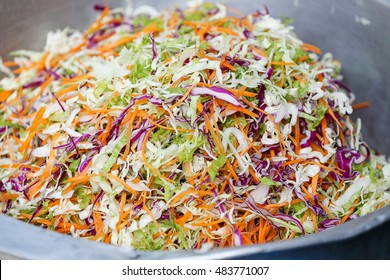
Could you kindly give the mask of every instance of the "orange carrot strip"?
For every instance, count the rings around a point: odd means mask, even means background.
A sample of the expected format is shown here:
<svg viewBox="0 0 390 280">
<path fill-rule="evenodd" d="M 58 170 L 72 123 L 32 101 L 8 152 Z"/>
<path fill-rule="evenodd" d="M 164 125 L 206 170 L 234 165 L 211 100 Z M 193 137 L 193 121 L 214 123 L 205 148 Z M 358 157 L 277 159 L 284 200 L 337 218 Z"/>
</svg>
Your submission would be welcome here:
<svg viewBox="0 0 390 280">
<path fill-rule="evenodd" d="M 309 60 L 309 56 L 303 56 L 299 58 L 298 57 L 297 62 L 303 62 L 307 60 L 308 58 Z"/>
<path fill-rule="evenodd" d="M 319 173 L 317 173 L 312 179 L 312 193 L 315 194 L 317 193 L 317 186 L 319 177 Z"/>
<path fill-rule="evenodd" d="M 354 211 L 356 209 L 358 201 L 358 199 L 356 199 L 346 215 L 341 219 L 340 223 L 343 224 L 350 216 Z"/>
<path fill-rule="evenodd" d="M 320 48 L 317 47 L 313 45 L 306 43 L 305 42 L 302 46 L 302 49 L 306 51 L 311 51 L 317 54 L 321 54 L 321 52 Z"/>
<path fill-rule="evenodd" d="M 299 154 L 300 148 L 301 150 L 300 141 L 300 124 L 299 119 L 298 119 L 295 126 L 295 138 L 297 146 L 296 147 L 296 154 Z"/>
<path fill-rule="evenodd" d="M 283 167 L 297 163 L 299 163 L 305 161 L 304 159 L 300 158 L 293 160 L 282 163 L 282 165 Z"/>
<path fill-rule="evenodd" d="M 194 85 L 192 85 L 182 97 L 180 100 L 170 107 L 170 110 L 172 110 L 182 103 L 190 94 L 193 89 L 196 85 L 195 83 Z"/>
<path fill-rule="evenodd" d="M 59 132 L 58 132 L 53 135 L 50 148 L 50 153 L 49 158 L 47 162 L 46 166 L 42 175 L 43 178 L 47 178 L 49 177 L 52 170 L 51 170 L 53 166 L 55 158 L 56 152 L 53 148 L 55 145 L 56 140 L 59 138 L 60 134 Z"/>
<path fill-rule="evenodd" d="M 238 107 L 231 104 L 230 104 L 226 106 L 226 110 L 233 110 L 241 112 L 256 119 L 259 117 L 257 114 L 249 110 L 242 107 Z"/>
<path fill-rule="evenodd" d="M 340 127 L 342 127 L 341 123 L 339 121 L 336 117 L 334 113 L 331 108 L 327 102 L 327 101 L 322 98 L 319 101 L 320 104 L 323 104 L 327 106 L 328 107 L 328 111 L 327 111 L 330 115 L 335 121 L 339 126 Z"/>
<path fill-rule="evenodd" d="M 96 234 L 104 232 L 103 231 L 104 227 L 102 219 L 100 212 L 94 211 L 92 215 L 93 217 L 94 223 Z"/>
<path fill-rule="evenodd" d="M 363 102 L 361 103 L 355 104 L 352 106 L 353 110 L 356 110 L 365 108 L 369 106 L 369 102 L 365 101 L 367 102 Z"/>
<path fill-rule="evenodd" d="M 252 51 L 253 51 L 262 56 L 266 58 L 268 57 L 267 53 L 262 50 L 257 48 L 253 46 L 251 47 Z"/>
<path fill-rule="evenodd" d="M 257 93 L 254 93 L 250 92 L 240 89 L 234 89 L 226 88 L 227 90 L 231 92 L 239 98 L 242 96 L 249 97 L 256 97 L 257 95 Z M 244 86 L 243 88 L 245 88 Z"/>
<path fill-rule="evenodd" d="M 292 76 L 302 84 L 304 84 L 305 83 L 305 79 L 301 77 L 298 75 L 294 75 Z"/>
<path fill-rule="evenodd" d="M 321 126 L 323 137 L 324 143 L 325 145 L 330 143 L 329 140 L 326 135 L 326 128 L 328 127 L 327 125 L 327 121 L 325 117 L 321 120 Z"/>
<path fill-rule="evenodd" d="M 212 196 L 212 193 L 209 191 L 200 191 L 192 189 L 185 191 L 178 194 L 173 197 L 170 202 L 169 205 L 173 205 L 177 202 L 179 201 L 186 196 L 192 195 L 196 196 L 195 195 L 199 197 L 202 196 L 208 195 Z"/>
<path fill-rule="evenodd" d="M 56 94 L 57 98 L 60 98 L 66 94 L 73 91 L 77 90 L 79 86 L 78 84 L 74 84 L 70 86 L 58 91 Z"/>
<path fill-rule="evenodd" d="M 149 215 L 152 219 L 154 224 L 155 224 L 156 228 L 159 229 L 160 227 L 155 217 L 148 207 L 144 204 L 142 207 L 142 209 L 144 209 Z"/>
<path fill-rule="evenodd" d="M 35 102 L 41 95 L 45 89 L 47 87 L 48 87 L 52 80 L 52 78 L 48 78 L 40 87 L 40 89 L 37 95 L 32 98 L 29 102 L 25 108 L 22 112 L 22 114 L 26 114 L 33 105 Z"/>
<path fill-rule="evenodd" d="M 297 65 L 293 62 L 286 62 L 282 61 L 280 62 L 276 61 L 272 61 L 271 64 L 271 65 L 284 66 L 292 66 Z"/>
<path fill-rule="evenodd" d="M 12 61 L 5 61 L 4 60 L 3 65 L 7 67 L 17 66 L 18 64 L 16 62 Z"/>
<path fill-rule="evenodd" d="M 209 120 L 207 115 L 203 112 L 204 117 L 205 121 L 205 125 L 207 129 L 210 133 L 214 141 L 214 142 L 218 148 L 220 153 L 223 155 L 226 155 L 226 153 L 223 147 L 220 137 L 217 136 L 212 125 L 211 126 L 210 120 Z"/>
<path fill-rule="evenodd" d="M 110 173 L 105 173 L 107 174 L 102 174 L 100 175 L 105 176 L 119 183 L 120 184 L 127 190 L 134 195 L 137 195 L 137 192 L 132 188 L 124 181 L 115 175 Z"/>
<path fill-rule="evenodd" d="M 0 102 L 3 102 L 7 100 L 9 96 L 14 92 L 12 91 L 1 91 L 0 94 Z"/>
<path fill-rule="evenodd" d="M 93 76 L 89 74 L 85 74 L 83 75 L 77 76 L 71 79 L 65 78 L 64 78 L 61 80 L 62 84 L 78 82 L 78 81 L 87 80 L 93 78 Z"/>
<path fill-rule="evenodd" d="M 14 199 L 19 197 L 19 194 L 11 193 L 2 193 L 0 196 L 0 201 L 4 202 L 8 200 Z"/>
<path fill-rule="evenodd" d="M 318 230 L 317 217 L 315 213 L 313 211 L 311 215 L 312 217 L 312 219 L 313 227 L 315 231 L 316 232 L 320 231 Z"/>
<path fill-rule="evenodd" d="M 218 32 L 228 34 L 234 36 L 238 36 L 238 33 L 235 32 L 227 28 L 219 27 L 215 27 L 215 26 L 211 29 L 216 31 Z"/>
<path fill-rule="evenodd" d="M 119 40 L 104 46 L 97 48 L 97 50 L 103 53 L 104 52 L 106 52 L 110 50 L 115 49 L 121 46 L 131 42 L 135 40 L 138 37 L 134 35 L 129 35 L 119 39 Z"/>
<path fill-rule="evenodd" d="M 45 107 L 41 107 L 39 111 L 37 112 L 34 120 L 28 131 L 29 131 L 28 137 L 26 139 L 23 143 L 19 148 L 19 152 L 21 152 L 26 151 L 26 150 L 30 144 L 31 141 L 36 134 L 36 130 L 40 124 L 41 124 L 46 120 L 42 119 L 42 118 L 45 111 Z"/>
</svg>

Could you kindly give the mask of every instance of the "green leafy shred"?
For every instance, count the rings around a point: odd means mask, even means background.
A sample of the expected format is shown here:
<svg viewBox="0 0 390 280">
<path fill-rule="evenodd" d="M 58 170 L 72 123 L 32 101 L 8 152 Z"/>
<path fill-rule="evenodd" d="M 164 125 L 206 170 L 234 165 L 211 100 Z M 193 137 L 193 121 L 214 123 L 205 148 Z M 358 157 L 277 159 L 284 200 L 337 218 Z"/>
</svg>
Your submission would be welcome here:
<svg viewBox="0 0 390 280">
<path fill-rule="evenodd" d="M 128 137 L 124 135 L 122 136 L 121 136 L 116 144 L 113 149 L 109 158 L 105 164 L 104 165 L 102 171 L 105 172 L 109 172 L 110 170 L 117 160 L 118 157 L 122 149 L 125 145 L 126 145 Z"/>
<path fill-rule="evenodd" d="M 69 117 L 70 116 L 70 112 L 68 111 L 62 112 L 64 111 L 56 111 L 49 117 L 49 121 L 56 122 L 62 122 L 66 121 Z"/>
<path fill-rule="evenodd" d="M 76 189 L 77 197 L 77 199 L 79 203 L 80 209 L 85 209 L 90 203 L 92 195 L 92 193 L 87 193 L 86 188 L 81 186 Z"/>
<path fill-rule="evenodd" d="M 263 177 L 261 178 L 261 182 L 263 185 L 270 186 L 279 186 L 282 185 L 278 182 L 274 181 L 273 180 L 268 178 L 269 177 Z"/>
<path fill-rule="evenodd" d="M 134 64 L 131 70 L 130 79 L 134 84 L 135 82 L 136 84 L 137 80 L 150 76 L 152 70 L 151 69 L 151 60 L 148 59 L 144 61 L 139 61 L 137 60 Z"/>
<path fill-rule="evenodd" d="M 174 88 L 169 88 L 166 90 L 170 93 L 184 94 L 186 91 L 186 89 L 185 88 L 173 87 Z"/>
<path fill-rule="evenodd" d="M 80 164 L 81 158 L 80 158 L 76 160 L 75 160 L 72 162 L 71 163 L 69 166 L 69 170 L 73 172 L 75 172 L 79 166 Z"/>
<path fill-rule="evenodd" d="M 224 124 L 224 127 L 229 127 L 234 126 L 238 127 L 236 120 L 234 117 L 228 116 Z M 241 127 L 245 128 L 247 126 L 247 122 L 245 118 L 243 117 L 239 117 L 237 118 Z"/>
<path fill-rule="evenodd" d="M 326 105 L 319 105 L 314 111 L 314 116 L 315 120 L 307 120 L 308 124 L 308 129 L 312 131 L 316 129 L 319 124 L 320 124 L 326 113 L 328 109 Z"/>
<path fill-rule="evenodd" d="M 179 162 L 181 163 L 185 162 L 189 162 L 193 160 L 193 156 L 195 152 L 201 145 L 205 143 L 205 139 L 202 137 L 198 137 L 196 138 L 192 138 L 183 143 L 182 146 L 183 147 L 180 152 L 178 156 Z"/>
<path fill-rule="evenodd" d="M 10 121 L 5 120 L 4 116 L 5 115 L 0 113 L 0 128 L 5 127 L 11 127 L 20 128 L 22 127 L 18 124 L 9 122 Z"/>
<path fill-rule="evenodd" d="M 225 156 L 224 155 L 220 155 L 217 159 L 217 160 L 212 161 L 209 167 L 208 172 L 211 181 L 214 181 L 215 177 L 219 174 L 219 169 L 223 167 L 226 163 L 227 160 Z"/>
<path fill-rule="evenodd" d="M 145 228 L 137 230 L 133 233 L 133 240 L 131 245 L 136 249 L 139 250 L 144 250 L 148 251 L 153 250 L 159 250 L 163 247 L 165 243 L 165 239 L 160 235 L 156 238 L 153 237 L 159 230 L 154 223 L 149 223 Z"/>
<path fill-rule="evenodd" d="M 96 88 L 93 92 L 93 95 L 96 97 L 94 98 L 99 98 L 101 95 L 107 88 L 107 83 L 103 81 L 99 83 Z"/>
</svg>

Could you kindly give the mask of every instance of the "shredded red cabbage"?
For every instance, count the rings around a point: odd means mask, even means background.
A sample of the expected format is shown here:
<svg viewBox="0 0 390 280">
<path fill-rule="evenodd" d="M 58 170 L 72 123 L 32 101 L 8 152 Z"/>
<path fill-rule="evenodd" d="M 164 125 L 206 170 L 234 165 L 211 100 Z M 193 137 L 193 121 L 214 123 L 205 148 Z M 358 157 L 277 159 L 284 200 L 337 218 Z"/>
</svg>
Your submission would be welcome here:
<svg viewBox="0 0 390 280">
<path fill-rule="evenodd" d="M 45 80 L 46 79 L 38 79 L 40 80 L 36 80 L 26 84 L 22 86 L 23 89 L 27 89 L 34 88 L 41 86 Z"/>
<path fill-rule="evenodd" d="M 233 245 L 238 246 L 242 246 L 243 244 L 243 238 L 241 232 L 236 228 L 234 231 L 235 238 L 234 239 L 235 243 L 234 241 L 235 244 Z"/>
<path fill-rule="evenodd" d="M 246 28 L 243 32 L 244 35 L 246 39 L 254 38 L 253 34 L 252 33 L 252 32 L 247 29 Z"/>
<path fill-rule="evenodd" d="M 312 142 L 316 135 L 316 133 L 315 131 L 311 131 L 307 130 L 303 132 L 305 134 L 305 138 L 303 138 L 300 142 L 300 146 L 303 148 L 309 147 L 311 142 Z"/>
<path fill-rule="evenodd" d="M 150 35 L 150 37 L 152 44 L 152 52 L 153 54 L 152 61 L 156 59 L 157 57 L 156 45 L 153 31 Z"/>
<path fill-rule="evenodd" d="M 233 105 L 238 107 L 242 107 L 241 103 L 239 102 L 238 98 L 229 91 L 223 88 L 215 86 L 213 86 L 209 88 L 205 87 L 194 87 L 191 92 L 191 95 L 210 95 L 215 97 L 221 100 L 223 100 Z"/>
<path fill-rule="evenodd" d="M 104 11 L 106 8 L 106 6 L 98 4 L 95 4 L 93 8 L 95 9 L 93 10 L 100 11 Z"/>
<path fill-rule="evenodd" d="M 339 166 L 343 171 L 341 177 L 341 179 L 346 180 L 351 179 L 357 176 L 360 173 L 357 171 L 353 171 L 352 173 L 352 164 L 359 164 L 363 163 L 366 159 L 364 156 L 357 151 L 350 148 L 342 147 L 341 147 L 337 149 L 336 154 L 336 162 L 337 160 Z"/>
<path fill-rule="evenodd" d="M 52 92 L 53 97 L 54 97 L 61 108 L 62 111 L 65 112 L 65 109 L 59 99 L 55 96 L 54 92 Z"/>
<path fill-rule="evenodd" d="M 43 205 L 42 202 L 34 211 L 29 220 L 28 219 L 28 223 L 30 223 L 41 209 L 42 209 Z"/>
</svg>

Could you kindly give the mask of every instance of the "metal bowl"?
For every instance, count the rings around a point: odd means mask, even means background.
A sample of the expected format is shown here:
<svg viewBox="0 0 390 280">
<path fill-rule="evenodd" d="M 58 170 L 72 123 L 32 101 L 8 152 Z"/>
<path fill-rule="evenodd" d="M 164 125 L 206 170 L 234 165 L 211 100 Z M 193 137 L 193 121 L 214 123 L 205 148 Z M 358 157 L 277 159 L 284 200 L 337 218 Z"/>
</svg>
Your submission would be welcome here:
<svg viewBox="0 0 390 280">
<path fill-rule="evenodd" d="M 245 0 L 226 0 L 227 4 L 245 13 L 249 13 L 261 8 L 263 4 L 267 5 L 272 15 L 277 17 L 284 16 L 293 18 L 296 32 L 303 41 L 319 46 L 323 52 L 330 52 L 341 61 L 345 82 L 355 93 L 357 101 L 369 101 L 370 107 L 354 114 L 355 118 L 362 117 L 363 137 L 370 146 L 385 154 L 390 155 L 388 124 L 390 113 L 387 107 L 390 103 L 390 81 L 387 77 L 390 54 L 388 47 L 390 43 L 390 0 L 265 0 L 261 1 Z M 286 241 L 280 241 L 262 245 L 245 246 L 237 248 L 212 250 L 206 253 L 193 252 L 138 252 L 123 248 L 74 238 L 39 228 L 1 215 L 0 220 L 0 258 L 61 259 L 132 259 L 136 258 L 151 259 L 184 258 L 256 258 L 260 259 L 285 258 L 390 258 L 390 206 L 376 212 L 321 233 Z M 97 0 L 38 0 L 0 0 L 0 54 L 4 59 L 10 51 L 17 49 L 42 49 L 48 31 L 69 26 L 73 28 L 84 29 L 96 15 L 92 8 Z M 156 1 L 150 0 L 139 1 L 134 0 L 135 6 L 146 4 L 161 9 L 184 5 L 186 1 L 172 0 Z M 109 0 L 111 7 L 125 5 L 123 0 Z"/>
</svg>

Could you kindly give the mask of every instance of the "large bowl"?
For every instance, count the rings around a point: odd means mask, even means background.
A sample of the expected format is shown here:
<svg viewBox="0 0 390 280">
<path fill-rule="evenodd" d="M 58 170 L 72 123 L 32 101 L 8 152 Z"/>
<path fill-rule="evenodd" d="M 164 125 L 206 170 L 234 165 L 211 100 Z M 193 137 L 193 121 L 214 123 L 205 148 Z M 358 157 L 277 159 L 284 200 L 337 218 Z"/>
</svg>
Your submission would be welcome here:
<svg viewBox="0 0 390 280">
<path fill-rule="evenodd" d="M 266 4 L 274 16 L 285 16 L 293 18 L 297 34 L 303 41 L 319 46 L 325 52 L 332 52 L 336 58 L 342 62 L 342 71 L 346 82 L 357 96 L 357 101 L 369 101 L 370 107 L 355 113 L 354 117 L 362 117 L 363 136 L 367 143 L 382 153 L 390 155 L 388 124 L 390 113 L 390 81 L 388 77 L 390 57 L 388 49 L 390 45 L 390 0 L 265 0 L 261 1 L 245 0 L 226 0 L 227 4 L 245 13 L 250 13 Z M 142 258 L 146 259 L 187 258 L 257 258 L 262 259 L 287 258 L 390 258 L 390 208 L 387 207 L 376 212 L 321 233 L 286 241 L 228 249 L 217 249 L 206 253 L 192 252 L 138 252 L 123 248 L 76 239 L 27 224 L 2 215 L 0 217 L 0 258 L 62 259 L 125 259 Z M 0 0 L 0 55 L 6 57 L 9 52 L 16 49 L 42 49 L 48 31 L 68 26 L 83 29 L 96 17 L 93 6 L 98 0 Z M 156 1 L 150 0 L 140 1 L 134 0 L 135 7 L 146 3 L 158 9 L 172 8 L 176 5 L 183 6 L 186 1 L 172 0 Z M 109 0 L 111 7 L 123 5 L 125 1 Z"/>
</svg>

